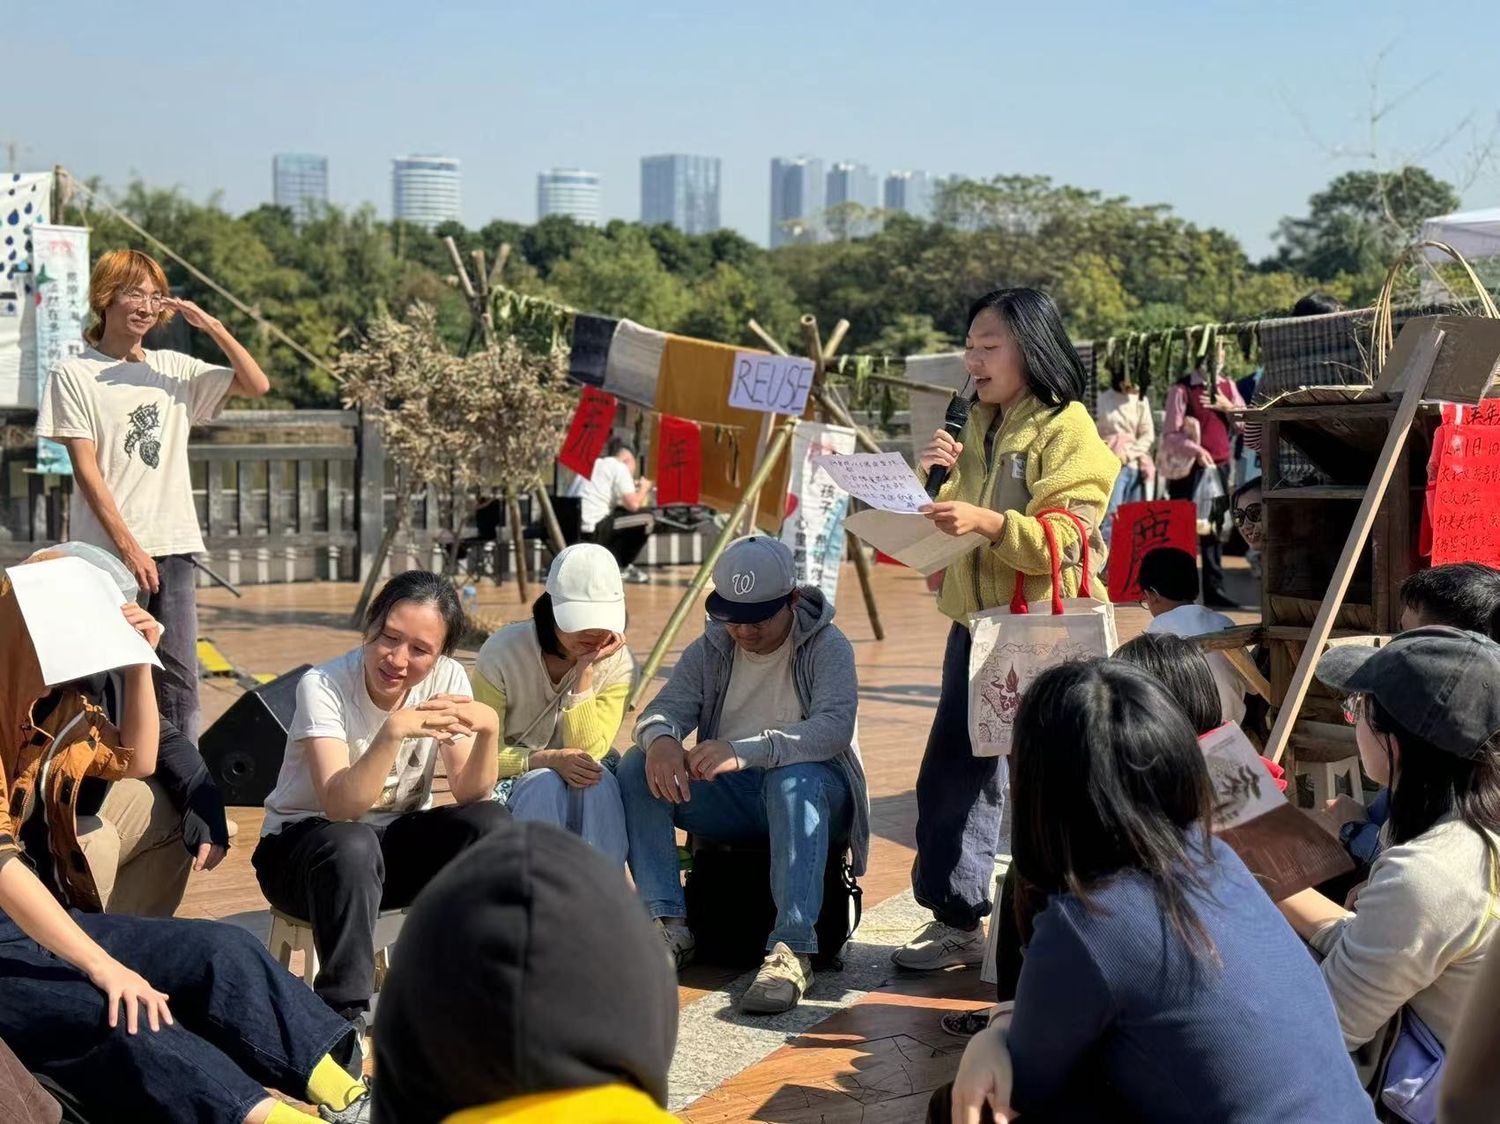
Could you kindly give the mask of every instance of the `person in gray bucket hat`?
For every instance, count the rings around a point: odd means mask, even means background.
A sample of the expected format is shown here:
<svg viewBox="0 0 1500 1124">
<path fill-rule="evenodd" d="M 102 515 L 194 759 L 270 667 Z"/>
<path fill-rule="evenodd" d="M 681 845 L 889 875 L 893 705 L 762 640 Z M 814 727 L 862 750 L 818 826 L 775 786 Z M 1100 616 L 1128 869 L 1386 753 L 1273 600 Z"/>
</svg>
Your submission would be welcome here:
<svg viewBox="0 0 1500 1124">
<path fill-rule="evenodd" d="M 1382 648 L 1338 647 L 1323 655 L 1316 668 L 1319 680 L 1347 697 L 1344 717 L 1354 725 L 1361 764 L 1372 781 L 1390 787 L 1390 811 L 1379 854 L 1350 912 L 1312 889 L 1279 902 L 1285 917 L 1319 955 L 1349 1049 L 1371 1046 L 1374 1054 L 1399 1013 L 1408 1028 L 1422 1023 L 1439 1045 L 1447 1047 L 1500 919 L 1500 644 L 1478 634 L 1445 627 L 1423 627 L 1403 633 Z"/>
</svg>

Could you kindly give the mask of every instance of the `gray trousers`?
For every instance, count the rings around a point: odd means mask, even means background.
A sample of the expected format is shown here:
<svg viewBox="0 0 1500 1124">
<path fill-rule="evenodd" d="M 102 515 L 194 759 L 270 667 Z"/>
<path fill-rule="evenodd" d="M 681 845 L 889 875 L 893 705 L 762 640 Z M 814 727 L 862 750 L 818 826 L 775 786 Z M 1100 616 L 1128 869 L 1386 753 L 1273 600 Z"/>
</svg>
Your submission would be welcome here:
<svg viewBox="0 0 1500 1124">
<path fill-rule="evenodd" d="M 196 745 L 199 739 L 198 666 L 196 648 L 198 633 L 196 602 L 196 570 L 187 554 L 155 557 L 160 587 L 156 593 L 146 593 L 143 606 L 165 629 L 157 653 L 163 667 L 153 671 L 158 703 L 162 718 L 173 725 Z"/>
</svg>

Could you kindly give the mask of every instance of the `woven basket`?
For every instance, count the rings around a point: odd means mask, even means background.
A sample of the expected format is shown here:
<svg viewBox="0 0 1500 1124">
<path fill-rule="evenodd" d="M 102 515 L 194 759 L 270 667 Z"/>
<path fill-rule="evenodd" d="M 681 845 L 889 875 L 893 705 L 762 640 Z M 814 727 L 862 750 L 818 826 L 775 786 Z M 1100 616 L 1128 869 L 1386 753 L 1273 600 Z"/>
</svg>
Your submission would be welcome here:
<svg viewBox="0 0 1500 1124">
<path fill-rule="evenodd" d="M 1377 380 L 1394 345 L 1394 292 L 1398 278 L 1412 256 L 1422 250 L 1429 248 L 1438 250 L 1447 255 L 1461 267 L 1475 290 L 1484 314 L 1487 318 L 1500 319 L 1500 310 L 1471 265 L 1460 252 L 1447 243 L 1423 239 L 1413 243 L 1402 250 L 1390 267 L 1375 305 L 1375 316 L 1372 328 L 1372 359 L 1371 382 Z"/>
</svg>

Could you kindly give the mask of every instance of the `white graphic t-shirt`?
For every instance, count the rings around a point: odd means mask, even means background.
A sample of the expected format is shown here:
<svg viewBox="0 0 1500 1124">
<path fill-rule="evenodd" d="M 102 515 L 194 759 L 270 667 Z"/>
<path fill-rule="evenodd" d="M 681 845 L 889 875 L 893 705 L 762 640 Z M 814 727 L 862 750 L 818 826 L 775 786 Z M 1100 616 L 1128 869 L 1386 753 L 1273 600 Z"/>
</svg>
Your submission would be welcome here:
<svg viewBox="0 0 1500 1124">
<path fill-rule="evenodd" d="M 91 347 L 78 356 L 58 364 L 51 373 L 38 411 L 37 434 L 54 439 L 85 438 L 95 441 L 97 462 L 105 484 L 129 529 L 148 556 L 199 553 L 204 547 L 192 493 L 187 451 L 190 426 L 210 421 L 221 412 L 234 376 L 232 369 L 211 365 L 186 354 L 168 350 L 146 351 L 142 362 L 127 362 L 109 357 Z M 80 495 L 71 506 L 71 538 L 114 551 L 115 547 L 91 507 Z"/>
<path fill-rule="evenodd" d="M 296 709 L 288 733 L 283 760 L 276 786 L 264 802 L 266 813 L 261 835 L 269 835 L 298 820 L 324 815 L 301 740 L 317 737 L 341 739 L 347 744 L 350 765 L 360 759 L 383 726 L 389 714 L 371 701 L 363 673 L 363 648 L 358 648 L 309 670 L 298 683 Z M 438 753 L 436 738 L 410 738 L 402 744 L 374 808 L 361 817 L 362 822 L 385 824 L 402 814 L 431 807 L 432 780 Z M 442 693 L 473 698 L 469 680 L 461 664 L 448 657 L 439 657 L 428 676 L 408 692 L 403 707 L 411 708 Z"/>
</svg>

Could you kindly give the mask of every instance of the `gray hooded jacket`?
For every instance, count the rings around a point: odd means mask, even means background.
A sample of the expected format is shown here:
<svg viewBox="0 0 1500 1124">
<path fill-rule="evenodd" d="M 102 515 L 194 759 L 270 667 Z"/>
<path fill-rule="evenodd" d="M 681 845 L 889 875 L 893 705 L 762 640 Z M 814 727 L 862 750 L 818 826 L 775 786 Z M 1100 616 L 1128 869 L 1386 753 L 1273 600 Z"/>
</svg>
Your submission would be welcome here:
<svg viewBox="0 0 1500 1124">
<path fill-rule="evenodd" d="M 830 761 L 842 771 L 852 795 L 851 862 L 855 875 L 864 874 L 868 857 L 869 827 L 869 798 L 855 733 L 858 690 L 852 645 L 833 623 L 834 607 L 817 587 L 801 586 L 793 614 L 793 679 L 804 718 L 791 726 L 731 742 L 744 765 L 767 769 L 799 763 Z M 722 623 L 710 620 L 703 635 L 686 648 L 666 683 L 634 727 L 636 746 L 648 748 L 657 737 L 669 736 L 681 741 L 696 728 L 700 742 L 716 738 L 732 670 L 735 645 Z"/>
</svg>

